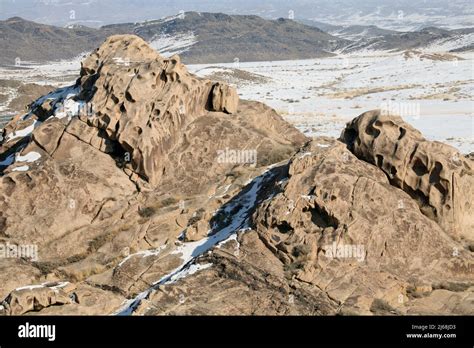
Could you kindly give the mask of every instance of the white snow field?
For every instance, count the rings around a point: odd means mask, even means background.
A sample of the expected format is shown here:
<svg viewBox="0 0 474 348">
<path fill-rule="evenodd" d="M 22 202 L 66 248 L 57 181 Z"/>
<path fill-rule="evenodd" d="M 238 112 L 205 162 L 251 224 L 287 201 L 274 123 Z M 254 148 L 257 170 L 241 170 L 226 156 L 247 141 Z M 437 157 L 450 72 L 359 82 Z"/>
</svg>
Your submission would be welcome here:
<svg viewBox="0 0 474 348">
<path fill-rule="evenodd" d="M 390 53 L 373 52 L 365 55 L 339 56 L 321 59 L 265 62 L 215 64 L 209 65 L 190 65 L 190 70 L 203 77 L 219 75 L 219 69 L 237 69 L 267 77 L 268 82 L 244 83 L 235 83 L 241 98 L 261 101 L 275 109 L 307 135 L 312 136 L 339 136 L 346 122 L 366 111 L 376 109 L 383 109 L 399 115 L 422 132 L 427 139 L 445 142 L 457 148 L 464 153 L 474 152 L 474 104 L 472 98 L 474 90 L 474 53 L 468 53 L 427 58 L 421 54 L 406 57 L 404 53 Z"/>
<path fill-rule="evenodd" d="M 34 62 L 20 61 L 18 65 L 0 68 L 0 78 L 8 80 L 18 80 L 25 83 L 34 83 L 42 85 L 47 85 L 60 86 L 73 83 L 79 75 L 82 60 L 90 54 L 85 52 L 70 60 L 64 60 L 38 64 Z"/>
</svg>

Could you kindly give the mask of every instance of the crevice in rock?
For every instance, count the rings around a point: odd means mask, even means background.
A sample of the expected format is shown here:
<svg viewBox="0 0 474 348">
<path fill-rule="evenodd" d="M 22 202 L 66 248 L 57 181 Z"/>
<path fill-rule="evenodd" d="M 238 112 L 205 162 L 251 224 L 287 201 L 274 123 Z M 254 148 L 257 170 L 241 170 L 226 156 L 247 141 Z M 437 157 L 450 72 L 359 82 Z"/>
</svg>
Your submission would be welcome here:
<svg viewBox="0 0 474 348">
<path fill-rule="evenodd" d="M 314 224 L 322 228 L 333 227 L 334 229 L 338 229 L 339 223 L 338 219 L 327 212 L 325 207 L 322 207 L 316 204 L 314 208 L 310 209 L 311 215 L 311 219 Z M 306 208 L 302 210 L 305 211 Z"/>
</svg>

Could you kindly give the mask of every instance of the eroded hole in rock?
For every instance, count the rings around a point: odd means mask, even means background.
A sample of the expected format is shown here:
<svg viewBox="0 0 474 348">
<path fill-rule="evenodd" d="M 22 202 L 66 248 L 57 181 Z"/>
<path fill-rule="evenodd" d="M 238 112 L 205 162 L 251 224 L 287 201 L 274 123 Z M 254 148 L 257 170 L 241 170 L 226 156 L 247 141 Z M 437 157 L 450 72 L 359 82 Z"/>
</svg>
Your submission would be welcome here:
<svg viewBox="0 0 474 348">
<path fill-rule="evenodd" d="M 429 199 L 420 189 L 414 190 L 410 187 L 404 184 L 403 189 L 403 190 L 411 196 L 418 204 L 422 213 L 432 220 L 436 220 L 437 215 L 437 209 L 430 204 Z"/>
<path fill-rule="evenodd" d="M 440 175 L 443 168 L 442 164 L 436 161 L 435 165 L 430 174 L 429 181 L 442 195 L 443 201 L 443 205 L 445 202 L 448 194 L 448 190 L 446 186 L 447 183 L 442 179 Z"/>
<path fill-rule="evenodd" d="M 373 124 L 371 124 L 371 125 L 367 127 L 365 131 L 367 135 L 374 137 L 372 138 L 377 138 L 380 134 L 380 130 L 375 128 Z"/>
<path fill-rule="evenodd" d="M 133 103 L 137 102 L 135 100 L 129 92 L 128 90 L 125 94 L 125 96 L 126 100 L 132 103 Z"/>
<path fill-rule="evenodd" d="M 124 168 L 126 165 L 130 160 L 130 158 L 131 154 L 124 149 L 118 142 L 111 142 L 111 152 L 108 152 L 110 156 L 115 159 L 116 163 L 119 168 Z"/>
<path fill-rule="evenodd" d="M 293 228 L 288 222 L 284 221 L 283 221 L 277 225 L 276 226 L 280 233 L 287 234 L 285 233 L 293 232 Z"/>
<path fill-rule="evenodd" d="M 339 223 L 338 219 L 333 216 L 330 215 L 324 208 L 317 205 L 312 209 L 308 208 L 304 208 L 302 212 L 308 212 L 308 210 L 311 214 L 311 219 L 314 224 L 322 228 L 333 227 L 334 229 L 338 229 Z"/>
<path fill-rule="evenodd" d="M 439 183 L 440 181 L 440 175 L 442 168 L 443 168 L 441 163 L 437 162 L 436 162 L 434 167 L 430 174 L 429 181 L 431 183 Z"/>
<path fill-rule="evenodd" d="M 213 106 L 213 91 L 216 85 L 213 85 L 210 90 L 207 99 L 205 106 L 205 110 L 210 111 L 214 110 L 213 109 L 212 104 Z"/>
<path fill-rule="evenodd" d="M 414 164 L 412 168 L 415 173 L 419 176 L 421 176 L 425 175 L 429 172 L 427 168 L 423 162 L 419 159 L 416 159 Z"/>
<path fill-rule="evenodd" d="M 157 78 L 157 83 L 155 84 L 160 85 L 161 85 L 163 84 L 158 82 L 160 81 L 164 83 L 167 83 L 168 82 L 168 78 L 165 71 L 163 71 L 159 76 L 158 80 Z"/>
<path fill-rule="evenodd" d="M 115 129 L 115 133 L 116 135 L 119 131 L 120 127 L 120 121 L 118 121 L 115 125 L 114 131 Z"/>
<path fill-rule="evenodd" d="M 141 128 L 137 126 L 135 127 L 134 128 L 135 132 L 139 135 L 141 135 L 143 132 L 142 128 Z"/>
<path fill-rule="evenodd" d="M 398 136 L 398 140 L 400 140 L 405 136 L 406 132 L 406 130 L 405 129 L 400 127 L 399 129 L 400 133 L 399 138 Z"/>
<path fill-rule="evenodd" d="M 351 152 L 352 150 L 353 152 L 353 148 L 355 140 L 358 138 L 358 132 L 353 128 L 348 128 L 345 132 L 344 131 L 343 140 L 347 145 Z"/>
<path fill-rule="evenodd" d="M 382 155 L 378 154 L 377 156 L 376 154 L 376 165 L 380 168 L 384 167 L 383 166 L 384 161 L 384 157 Z"/>
<path fill-rule="evenodd" d="M 2 212 L 0 212 L 0 237 L 7 237 L 6 233 L 7 224 L 7 220 L 6 218 L 2 216 Z"/>
<path fill-rule="evenodd" d="M 117 104 L 119 103 L 119 99 L 113 94 L 111 94 L 111 98 L 114 103 Z"/>
</svg>

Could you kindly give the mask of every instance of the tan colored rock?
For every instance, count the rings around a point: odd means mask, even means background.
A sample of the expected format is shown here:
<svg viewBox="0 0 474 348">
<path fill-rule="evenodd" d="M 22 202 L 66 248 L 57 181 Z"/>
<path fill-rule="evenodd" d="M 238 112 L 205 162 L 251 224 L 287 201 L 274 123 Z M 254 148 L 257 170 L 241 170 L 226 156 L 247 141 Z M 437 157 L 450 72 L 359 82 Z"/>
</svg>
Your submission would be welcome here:
<svg viewBox="0 0 474 348">
<path fill-rule="evenodd" d="M 414 299 L 412 303 L 409 303 L 408 314 L 427 315 L 444 315 L 447 313 L 458 315 L 472 315 L 472 312 L 474 300 L 474 289 L 472 288 L 462 292 L 455 292 L 443 289 L 435 290 L 427 296 Z"/>
<path fill-rule="evenodd" d="M 301 248 L 305 252 L 295 251 L 297 245 L 316 244 L 318 249 L 318 260 L 325 268 L 339 258 L 338 246 L 347 245 L 351 248 L 342 251 L 352 255 L 345 261 L 350 265 L 388 269 L 391 273 L 407 276 L 411 273 L 420 274 L 428 270 L 447 275 L 449 271 L 435 268 L 433 265 L 443 259 L 450 262 L 454 248 L 463 249 L 452 239 L 448 239 L 440 227 L 421 213 L 409 195 L 390 185 L 385 175 L 376 167 L 359 160 L 346 149 L 343 144 L 336 143 L 326 149 L 313 142 L 292 160 L 289 170 L 290 179 L 285 187 L 284 192 L 266 203 L 258 209 L 257 224 L 268 245 L 272 245 L 276 253 L 282 252 L 287 256 L 281 260 L 293 263 L 298 262 L 302 256 L 306 260 L 315 260 L 311 255 L 311 248 Z M 469 277 L 468 273 L 469 267 L 461 271 L 453 273 L 462 278 Z M 316 242 L 307 242 L 308 237 L 316 238 Z M 319 282 L 320 274 L 313 280 Z"/>
<path fill-rule="evenodd" d="M 186 228 L 185 237 L 185 241 L 188 242 L 196 241 L 206 237 L 207 236 L 210 229 L 209 227 L 209 223 L 208 222 L 203 220 L 199 220 Z"/>
<path fill-rule="evenodd" d="M 28 315 L 103 315 L 103 313 L 108 313 L 113 314 L 118 311 L 120 307 L 126 299 L 118 293 L 101 289 L 85 284 L 80 284 L 73 289 L 67 291 L 71 302 L 59 305 L 51 306 L 45 308 L 38 312 L 29 312 Z"/>
<path fill-rule="evenodd" d="M 16 288 L 49 280 L 71 281 L 80 289 L 93 285 L 110 291 L 87 288 L 82 296 L 79 289 L 69 294 L 82 303 L 56 303 L 46 290 L 41 290 L 41 307 L 23 313 L 54 314 L 111 314 L 127 298 L 145 290 L 180 265 L 181 259 L 173 251 L 179 237 L 187 227 L 194 211 L 202 210 L 203 214 L 192 240 L 199 240 L 205 236 L 213 213 L 240 191 L 244 184 L 260 173 L 266 166 L 289 158 L 307 139 L 269 107 L 257 102 L 240 101 L 234 88 L 191 75 L 176 55 L 166 60 L 137 36 L 113 36 L 82 62 L 81 76 L 75 85 L 59 89 L 32 103 L 28 115 L 19 116 L 6 127 L 6 140 L 0 143 L 0 161 L 35 153 L 34 161 L 8 164 L 0 168 L 0 238 L 17 243 L 32 244 L 38 247 L 39 259 L 25 261 L 21 268 L 13 267 L 1 275 L 5 285 L 0 287 L 2 301 Z M 255 162 L 218 161 L 219 151 L 226 150 L 256 152 Z M 24 276 L 16 277 L 15 272 L 21 272 Z M 165 246 L 167 251 L 156 252 Z"/>
<path fill-rule="evenodd" d="M 18 157 L 23 160 L 0 167 L 0 241 L 37 245 L 40 259 L 0 260 L 2 314 L 113 314 L 124 309 L 124 302 L 147 290 L 149 296 L 139 301 L 132 314 L 300 315 L 371 314 L 463 314 L 472 312 L 473 255 L 447 226 L 468 227 L 470 207 L 459 194 L 469 192 L 471 160 L 461 157 L 461 166 L 449 162 L 451 148 L 424 140 L 421 134 L 400 120 L 369 113 L 353 121 L 342 135 L 347 144 L 326 137 L 310 141 L 263 103 L 239 100 L 234 88 L 190 75 L 177 56 L 165 59 L 138 37 L 112 36 L 83 62 L 77 85 L 61 89 L 34 102 L 29 114 L 7 125 L 7 140 L 0 144 L 0 161 Z M 420 168 L 416 161 L 423 163 L 430 174 L 420 174 Z M 230 233 L 225 241 L 217 238 L 221 232 Z M 68 281 L 70 285 L 60 286 L 53 282 Z M 470 229 L 459 232 L 468 239 Z M 36 160 L 25 161 L 34 152 Z M 42 285 L 20 289 L 33 283 Z M 188 255 L 187 246 L 196 248 Z"/>
<path fill-rule="evenodd" d="M 456 314 L 474 310 L 466 284 L 472 283 L 473 257 L 458 241 L 449 236 L 433 221 L 421 213 L 416 202 L 406 193 L 391 185 L 386 175 L 377 167 L 358 159 L 342 143 L 322 137 L 311 142 L 292 158 L 289 165 L 273 168 L 271 179 L 262 187 L 260 201 L 252 218 L 253 231 L 239 233 L 237 238 L 202 256 L 195 262 L 213 265 L 170 284 L 161 285 L 137 310 L 136 314 L 162 315 L 167 314 L 189 315 L 198 314 L 278 315 L 341 314 L 388 315 L 421 313 Z M 430 300 L 420 302 L 414 295 L 413 288 L 427 296 L 441 282 L 447 282 L 448 295 L 435 298 L 443 303 L 430 304 Z"/>
<path fill-rule="evenodd" d="M 4 310 L 4 314 L 19 315 L 34 311 L 39 311 L 50 306 L 57 305 L 62 305 L 73 302 L 62 288 L 63 284 L 54 284 L 49 284 L 20 288 L 13 291 L 10 294 L 3 303 Z"/>
<path fill-rule="evenodd" d="M 33 284 L 37 282 L 41 274 L 40 270 L 31 265 L 27 261 L 16 258 L 6 258 L 2 257 L 0 260 L 0 302 L 7 297 L 8 294 L 17 288 L 27 284 Z"/>
<path fill-rule="evenodd" d="M 358 157 L 381 168 L 392 184 L 404 190 L 417 202 L 421 210 L 426 216 L 435 221 L 447 232 L 453 235 L 461 236 L 470 241 L 474 240 L 474 205 L 471 200 L 474 195 L 474 168 L 471 162 L 451 146 L 436 142 L 428 141 L 416 130 L 397 116 L 385 115 L 378 110 L 364 113 L 348 124 L 341 137 L 351 151 Z"/>
<path fill-rule="evenodd" d="M 167 152 L 178 143 L 180 132 L 195 119 L 206 114 L 209 100 L 217 106 L 214 111 L 236 112 L 236 102 L 226 100 L 236 97 L 236 91 L 221 85 L 218 101 L 214 102 L 212 91 L 216 89 L 211 81 L 198 78 L 190 74 L 181 62 L 178 55 L 165 59 L 152 49 L 141 39 L 135 36 L 112 36 L 94 53 L 83 62 L 80 81 L 82 88 L 82 97 L 92 103 L 95 115 L 87 120 L 88 124 L 105 131 L 109 139 L 117 141 L 119 146 L 130 155 L 130 166 L 135 172 L 153 185 L 157 185 L 165 169 Z"/>
<path fill-rule="evenodd" d="M 218 82 L 213 85 L 211 98 L 212 104 L 212 111 L 223 112 L 230 114 L 237 112 L 238 105 L 239 99 L 237 92 L 234 88 L 224 84 Z"/>
<path fill-rule="evenodd" d="M 63 134 L 65 127 L 59 120 L 55 119 L 48 119 L 40 128 L 33 132 L 32 136 L 34 141 L 51 156 L 52 156 L 58 145 L 59 141 Z"/>
</svg>

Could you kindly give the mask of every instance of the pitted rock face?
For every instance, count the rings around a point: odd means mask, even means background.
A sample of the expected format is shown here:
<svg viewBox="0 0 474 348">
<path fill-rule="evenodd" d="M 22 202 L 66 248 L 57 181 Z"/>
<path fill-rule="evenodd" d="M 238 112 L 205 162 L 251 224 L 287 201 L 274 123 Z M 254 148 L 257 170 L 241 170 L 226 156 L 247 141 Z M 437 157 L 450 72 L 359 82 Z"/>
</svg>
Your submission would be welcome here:
<svg viewBox="0 0 474 348">
<path fill-rule="evenodd" d="M 61 288 L 62 284 L 59 284 L 59 286 L 55 287 L 56 284 L 32 287 L 26 287 L 22 289 L 18 289 L 10 293 L 4 304 L 4 314 L 19 315 L 32 311 L 42 309 L 50 306 L 67 304 L 72 302 L 63 289 Z"/>
<path fill-rule="evenodd" d="M 85 121 L 89 124 L 105 131 L 108 138 L 117 141 L 125 152 L 129 153 L 131 158 L 130 169 L 153 185 L 158 184 L 163 172 L 166 153 L 176 144 L 176 134 L 197 118 L 209 111 L 236 113 L 238 104 L 237 92 L 231 87 L 199 78 L 189 73 L 177 55 L 165 60 L 143 40 L 135 36 L 111 36 L 101 47 L 83 62 L 80 81 L 81 89 L 81 97 L 92 103 L 95 115 Z"/>
<path fill-rule="evenodd" d="M 175 283 L 162 285 L 137 309 L 137 314 L 158 315 L 168 314 L 303 315 L 352 314 L 412 314 L 416 313 L 463 314 L 472 313 L 472 272 L 474 260 L 470 252 L 463 249 L 460 243 L 444 232 L 438 224 L 422 214 L 416 202 L 406 193 L 391 184 L 382 170 L 356 157 L 338 140 L 320 137 L 308 143 L 286 163 L 272 168 L 259 193 L 259 199 L 251 218 L 251 231 L 240 233 L 235 238 L 200 259 L 200 263 L 213 265 Z M 186 293 L 186 302 L 177 307 L 173 296 Z"/>
<path fill-rule="evenodd" d="M 140 178 L 153 188 L 157 186 L 166 169 L 168 152 L 176 145 L 180 138 L 179 134 L 195 120 L 211 112 L 236 113 L 239 105 L 238 95 L 234 87 L 200 78 L 189 73 L 177 55 L 167 59 L 163 58 L 142 39 L 132 35 L 117 35 L 110 37 L 94 52 L 82 62 L 80 77 L 74 86 L 61 89 L 41 98 L 31 105 L 31 110 L 27 117 L 18 117 L 6 128 L 6 132 L 15 135 L 16 129 L 39 128 L 33 135 L 35 140 L 51 154 L 59 143 L 58 139 L 49 140 L 49 136 L 58 137 L 63 133 L 57 130 L 64 124 L 63 119 L 72 113 L 76 117 L 66 125 L 66 132 L 106 153 L 126 158 L 124 165 L 132 180 L 136 181 Z M 10 141 L 3 145 L 3 150 L 17 151 L 21 137 L 14 141 Z M 62 120 L 59 122 L 51 122 L 51 116 Z"/>
<path fill-rule="evenodd" d="M 410 271 L 423 269 L 435 260 L 449 258 L 455 244 L 447 240 L 438 225 L 426 217 L 418 210 L 415 202 L 404 192 L 390 185 L 385 175 L 378 168 L 358 159 L 345 148 L 343 144 L 335 141 L 327 148 L 313 141 L 290 161 L 288 180 L 282 184 L 284 188 L 282 192 L 260 206 L 255 216 L 256 228 L 274 249 L 284 262 L 297 262 L 301 253 L 292 253 L 293 248 L 298 246 L 316 262 L 318 252 L 322 255 L 333 242 L 337 244 L 363 245 L 365 250 L 361 257 L 364 265 L 377 268 L 383 266 L 392 271 L 408 272 L 403 266 L 407 259 L 412 260 L 420 256 L 424 263 L 419 265 L 413 263 L 410 267 Z M 303 277 L 306 282 L 310 277 L 304 270 L 297 271 L 297 277 Z M 314 271 L 310 261 L 307 272 Z M 389 257 L 398 253 L 404 257 Z"/>
<path fill-rule="evenodd" d="M 14 260 L 0 257 L 0 296 L 5 314 L 19 314 L 32 312 L 73 314 L 102 314 L 115 312 L 127 297 L 146 289 L 158 278 L 179 266 L 181 259 L 172 252 L 185 229 L 185 240 L 199 240 L 207 236 L 212 214 L 269 165 L 288 159 L 308 139 L 273 110 L 260 102 L 239 101 L 235 89 L 224 84 L 198 78 L 187 72 L 177 56 L 165 60 L 136 36 L 116 36 L 110 38 L 83 62 L 80 77 L 75 85 L 57 89 L 32 103 L 26 115 L 19 115 L 6 126 L 0 144 L 0 242 L 19 246 L 34 245 L 37 249 L 36 257 L 28 254 Z M 78 299 L 72 302 L 50 295 L 50 290 L 36 285 L 51 281 L 70 282 L 78 287 L 66 296 Z M 227 150 L 259 153 L 251 163 L 220 159 L 219 154 Z M 151 252 L 152 257 L 143 257 L 151 249 L 167 250 L 162 254 Z M 195 213 L 201 211 L 203 219 L 197 223 Z"/>
<path fill-rule="evenodd" d="M 471 200 L 474 195 L 474 168 L 471 161 L 449 145 L 426 140 L 420 133 L 402 120 L 399 116 L 383 115 L 380 110 L 366 112 L 353 120 L 346 126 L 340 138 L 356 156 L 377 166 L 384 171 L 391 183 L 407 192 L 418 204 L 421 210 L 425 215 L 439 224 L 446 232 L 463 237 L 469 240 L 474 240 L 474 205 Z"/>
</svg>

